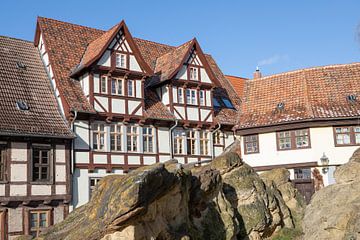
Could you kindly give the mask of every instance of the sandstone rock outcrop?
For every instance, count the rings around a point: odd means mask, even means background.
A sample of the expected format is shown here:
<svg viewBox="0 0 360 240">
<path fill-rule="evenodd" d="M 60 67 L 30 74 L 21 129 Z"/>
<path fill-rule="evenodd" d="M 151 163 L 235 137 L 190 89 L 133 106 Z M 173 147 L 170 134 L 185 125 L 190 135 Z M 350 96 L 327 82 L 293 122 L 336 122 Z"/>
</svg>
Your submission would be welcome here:
<svg viewBox="0 0 360 240">
<path fill-rule="evenodd" d="M 328 186 L 315 193 L 310 203 L 306 208 L 303 224 L 303 228 L 305 234 L 303 239 L 333 240 L 351 240 L 360 239 L 360 155 L 360 149 L 358 149 L 347 163 L 337 168 L 334 175 L 336 180 L 336 184 Z"/>
<path fill-rule="evenodd" d="M 42 234 L 40 239 L 53 240 L 75 240 L 82 239 L 93 240 L 97 239 L 110 240 L 137 239 L 141 240 L 156 239 L 162 240 L 183 239 L 215 239 L 261 239 L 269 237 L 275 232 L 284 227 L 293 228 L 294 223 L 291 211 L 286 204 L 292 202 L 291 197 L 286 201 L 282 198 L 282 194 L 274 180 L 268 180 L 267 185 L 248 165 L 243 163 L 234 149 L 238 148 L 237 143 L 207 165 L 199 167 L 195 167 L 191 165 L 182 165 L 173 160 L 165 163 L 160 163 L 138 169 L 124 176 L 114 175 L 106 177 L 101 181 L 89 203 L 73 211 L 66 220 L 49 228 Z M 284 190 L 293 191 L 288 185 Z"/>
</svg>

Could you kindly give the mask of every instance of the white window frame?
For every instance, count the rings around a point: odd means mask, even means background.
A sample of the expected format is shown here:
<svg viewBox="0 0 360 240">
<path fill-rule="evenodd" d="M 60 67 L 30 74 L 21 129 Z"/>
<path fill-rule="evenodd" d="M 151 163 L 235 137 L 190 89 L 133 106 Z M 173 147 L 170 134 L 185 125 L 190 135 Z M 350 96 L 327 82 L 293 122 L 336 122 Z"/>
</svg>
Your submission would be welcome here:
<svg viewBox="0 0 360 240">
<path fill-rule="evenodd" d="M 122 53 L 116 53 L 116 58 L 115 56 L 116 60 L 115 58 L 116 66 L 118 68 L 127 68 L 127 58 L 126 54 Z"/>
<path fill-rule="evenodd" d="M 183 105 L 184 101 L 184 89 L 183 88 L 179 88 L 177 89 L 178 97 L 178 103 L 182 103 Z"/>
<path fill-rule="evenodd" d="M 123 96 L 124 94 L 124 79 L 120 78 L 112 78 L 111 81 L 111 93 L 112 95 L 116 95 Z M 120 93 L 119 89 L 119 83 L 121 87 L 120 89 L 121 91 Z"/>
<path fill-rule="evenodd" d="M 206 94 L 205 90 L 200 90 L 199 92 L 199 96 L 200 106 L 206 106 L 206 99 L 205 101 L 206 97 Z"/>
<path fill-rule="evenodd" d="M 150 126 L 146 126 L 142 128 L 142 134 L 143 148 L 143 152 L 148 153 L 153 153 L 155 152 L 154 145 L 154 134 L 155 128 L 154 128 Z"/>
<path fill-rule="evenodd" d="M 196 155 L 197 153 L 197 143 L 196 145 L 197 139 L 197 135 L 195 130 L 188 130 L 186 135 L 187 153 L 189 155 Z"/>
<path fill-rule="evenodd" d="M 93 123 L 92 126 L 92 149 L 98 151 L 105 151 L 106 149 L 106 125 L 102 123 Z M 95 149 L 95 141 L 97 146 Z M 100 127 L 103 126 L 103 129 Z M 102 148 L 99 146 L 103 146 Z M 103 140 L 100 139 L 103 138 Z M 102 141 L 102 145 L 101 143 Z"/>
<path fill-rule="evenodd" d="M 209 132 L 207 131 L 200 131 L 200 155 L 204 155 L 208 156 L 210 152 L 209 149 L 209 143 L 210 141 L 209 136 Z"/>
<path fill-rule="evenodd" d="M 121 124 L 111 124 L 110 127 L 110 151 L 114 152 L 118 152 L 123 150 L 123 146 L 122 141 L 123 137 L 122 126 Z M 114 138 L 114 148 L 113 150 L 112 137 Z M 112 129 L 113 128 L 115 129 Z"/>
<path fill-rule="evenodd" d="M 129 125 L 127 126 L 126 127 L 126 139 L 127 137 L 126 146 L 127 152 L 138 152 L 139 148 L 138 139 L 139 136 L 138 131 L 139 127 L 136 125 Z"/>
<path fill-rule="evenodd" d="M 185 132 L 180 130 L 174 130 L 173 135 L 174 154 L 184 154 L 185 152 Z"/>
<path fill-rule="evenodd" d="M 108 77 L 106 76 L 101 76 L 100 79 L 100 93 L 102 93 L 106 94 L 107 92 Z M 103 85 L 104 84 L 106 85 Z"/>
<path fill-rule="evenodd" d="M 103 177 L 89 177 L 89 197 L 91 200 L 92 195 L 98 184 L 102 178 Z M 92 185 L 92 181 L 90 180 L 94 180 L 94 183 L 96 184 Z"/>
<path fill-rule="evenodd" d="M 197 105 L 197 101 L 195 100 L 197 100 L 196 96 L 197 90 L 195 89 L 186 89 L 186 100 L 188 105 Z"/>
<path fill-rule="evenodd" d="M 189 70 L 189 76 L 190 80 L 197 81 L 199 80 L 199 69 L 196 67 L 190 67 Z"/>
<path fill-rule="evenodd" d="M 135 80 L 127 80 L 127 90 L 128 96 L 133 97 L 135 96 Z M 130 95 L 130 91 L 131 89 L 131 93 Z"/>
</svg>

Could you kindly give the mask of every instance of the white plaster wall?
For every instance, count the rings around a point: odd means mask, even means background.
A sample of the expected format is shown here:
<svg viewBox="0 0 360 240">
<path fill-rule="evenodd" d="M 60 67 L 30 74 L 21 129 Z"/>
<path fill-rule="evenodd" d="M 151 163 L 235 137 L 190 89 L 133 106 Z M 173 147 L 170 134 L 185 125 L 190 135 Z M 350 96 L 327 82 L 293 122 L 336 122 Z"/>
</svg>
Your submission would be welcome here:
<svg viewBox="0 0 360 240">
<path fill-rule="evenodd" d="M 232 144 L 234 141 L 234 136 L 233 132 L 223 132 L 224 138 L 224 142 L 225 148 Z"/>
<path fill-rule="evenodd" d="M 188 163 L 191 163 L 198 162 L 198 158 L 188 158 Z"/>
<path fill-rule="evenodd" d="M 87 121 L 75 121 L 74 126 L 74 131 L 76 135 L 75 142 L 75 149 L 89 149 L 90 140 L 89 137 L 89 125 Z"/>
<path fill-rule="evenodd" d="M 141 68 L 136 59 L 134 55 L 130 55 L 130 62 L 129 67 L 130 65 L 130 70 L 135 71 L 142 72 Z"/>
<path fill-rule="evenodd" d="M 111 66 L 110 55 L 111 52 L 108 50 L 106 50 L 98 62 L 98 65 L 109 67 Z"/>
<path fill-rule="evenodd" d="M 276 132 L 259 134 L 259 145 L 260 153 L 254 154 L 244 154 L 243 143 L 243 137 L 241 138 L 242 146 L 242 154 L 244 161 L 253 166 L 260 166 L 284 164 L 288 164 L 312 162 L 318 162 L 320 165 L 320 159 L 324 152 L 329 159 L 330 164 L 342 164 L 347 162 L 353 153 L 358 148 L 357 146 L 339 147 L 335 147 L 333 132 L 333 127 L 321 127 L 317 128 L 310 128 L 310 134 L 311 148 L 303 149 L 280 151 L 277 150 L 276 141 Z M 332 176 L 324 175 L 325 184 L 331 180 Z M 328 173 L 332 175 L 332 172 Z"/>
<path fill-rule="evenodd" d="M 206 70 L 203 68 L 200 69 L 201 78 L 201 82 L 210 83 L 211 83 L 211 81 L 207 73 L 206 74 Z"/>
<path fill-rule="evenodd" d="M 123 99 L 116 99 L 112 98 L 112 111 L 113 113 L 117 113 L 124 114 L 125 112 L 125 100 Z"/>
<path fill-rule="evenodd" d="M 177 118 L 178 119 L 185 119 L 185 107 L 176 106 L 174 107 L 177 111 L 176 113 L 174 110 L 174 114 Z"/>
<path fill-rule="evenodd" d="M 178 79 L 188 80 L 187 79 L 187 68 L 184 64 L 177 74 L 175 78 Z"/>
<path fill-rule="evenodd" d="M 23 231 L 23 208 L 19 207 L 17 208 L 8 208 L 8 232 L 19 232 Z"/>
<path fill-rule="evenodd" d="M 141 104 L 141 101 L 133 100 L 129 100 L 128 103 L 128 109 L 129 107 L 128 111 L 130 115 L 135 109 L 137 107 Z"/>
<path fill-rule="evenodd" d="M 128 164 L 131 164 L 129 165 L 134 164 L 140 164 L 140 157 L 138 156 L 128 156 Z"/>
<path fill-rule="evenodd" d="M 21 142 L 11 142 L 11 160 L 14 161 L 27 161 L 27 143 Z"/>
<path fill-rule="evenodd" d="M 169 94 L 168 87 L 166 86 L 162 86 L 162 101 L 165 105 L 168 104 L 169 104 Z"/>
<path fill-rule="evenodd" d="M 34 195 L 51 195 L 51 185 L 32 185 L 31 188 L 31 194 Z"/>
<path fill-rule="evenodd" d="M 204 121 L 207 116 L 209 115 L 210 111 L 211 110 L 204 109 L 200 109 L 201 119 L 201 121 Z M 208 123 L 209 121 L 210 116 L 207 120 Z"/>
<path fill-rule="evenodd" d="M 198 108 L 194 107 L 189 107 L 188 105 L 187 110 L 187 114 L 188 120 L 196 121 L 200 121 L 199 120 Z"/>
<path fill-rule="evenodd" d="M 223 151 L 223 147 L 218 146 L 214 146 L 214 150 L 215 156 L 219 156 Z"/>
<path fill-rule="evenodd" d="M 78 163 L 89 163 L 89 152 L 75 152 L 75 162 Z"/>
<path fill-rule="evenodd" d="M 170 133 L 168 128 L 159 127 L 157 130 L 158 130 L 159 146 L 159 152 L 162 153 L 170 153 Z M 170 157 L 166 156 L 167 160 L 169 160 L 169 158 Z"/>
<path fill-rule="evenodd" d="M 10 196 L 26 196 L 27 192 L 27 185 L 12 185 L 11 183 L 10 188 Z"/>
<path fill-rule="evenodd" d="M 169 160 L 170 160 L 170 155 L 166 156 L 164 155 L 160 155 L 159 160 L 161 162 L 165 162 Z"/>
<path fill-rule="evenodd" d="M 66 185 L 56 185 L 55 188 L 55 193 L 58 195 L 62 195 L 66 194 Z"/>
<path fill-rule="evenodd" d="M 112 164 L 124 164 L 124 156 L 122 155 L 113 155 L 112 154 L 111 159 Z"/>
<path fill-rule="evenodd" d="M 94 163 L 97 164 L 106 164 L 107 162 L 107 155 L 103 154 L 95 154 L 93 157 Z"/>
<path fill-rule="evenodd" d="M 66 166 L 64 165 L 56 165 L 55 168 L 55 181 L 58 182 L 65 182 L 66 180 Z"/>
<path fill-rule="evenodd" d="M 0 184 L 0 196 L 5 196 L 5 184 Z"/>
<path fill-rule="evenodd" d="M 11 182 L 27 181 L 27 164 L 11 164 L 10 168 L 11 172 Z"/>
<path fill-rule="evenodd" d="M 144 156 L 143 159 L 145 165 L 150 165 L 156 163 L 156 157 L 150 156 Z"/>
<path fill-rule="evenodd" d="M 56 148 L 55 153 L 56 157 L 55 161 L 59 163 L 65 163 L 66 156 L 65 145 L 56 145 Z"/>
<path fill-rule="evenodd" d="M 114 169 L 113 168 L 112 173 L 121 175 L 125 173 L 124 172 L 122 169 Z"/>
<path fill-rule="evenodd" d="M 85 96 L 88 96 L 90 91 L 89 88 L 89 75 L 90 74 L 86 73 L 85 74 L 79 77 L 79 80 L 83 90 Z"/>
<path fill-rule="evenodd" d="M 95 107 L 96 111 L 103 112 L 104 112 L 103 107 L 106 111 L 110 110 L 108 108 L 108 98 L 106 97 L 95 96 L 95 99 L 101 104 L 102 108 L 98 104 L 97 102 L 94 102 Z"/>
</svg>

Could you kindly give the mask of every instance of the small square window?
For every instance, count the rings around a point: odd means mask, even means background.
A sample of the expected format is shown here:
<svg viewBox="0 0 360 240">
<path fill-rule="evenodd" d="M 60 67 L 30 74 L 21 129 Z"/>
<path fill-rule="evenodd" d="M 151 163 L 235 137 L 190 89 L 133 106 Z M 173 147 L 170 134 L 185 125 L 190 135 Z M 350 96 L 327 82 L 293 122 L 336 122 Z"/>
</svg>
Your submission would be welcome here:
<svg viewBox="0 0 360 240">
<path fill-rule="evenodd" d="M 116 56 L 116 67 L 119 68 L 126 68 L 126 56 L 125 54 L 117 53 Z"/>
</svg>

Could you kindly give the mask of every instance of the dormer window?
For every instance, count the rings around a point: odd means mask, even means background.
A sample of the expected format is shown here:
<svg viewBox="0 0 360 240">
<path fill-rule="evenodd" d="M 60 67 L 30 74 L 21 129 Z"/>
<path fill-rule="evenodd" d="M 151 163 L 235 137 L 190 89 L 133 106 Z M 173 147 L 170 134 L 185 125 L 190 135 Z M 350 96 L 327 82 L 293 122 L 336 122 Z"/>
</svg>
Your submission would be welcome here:
<svg viewBox="0 0 360 240">
<path fill-rule="evenodd" d="M 194 80 L 197 81 L 198 79 L 198 69 L 194 67 L 190 67 L 190 80 Z"/>
<path fill-rule="evenodd" d="M 116 67 L 119 68 L 126 68 L 126 56 L 125 54 L 117 53 L 116 56 Z"/>
</svg>

